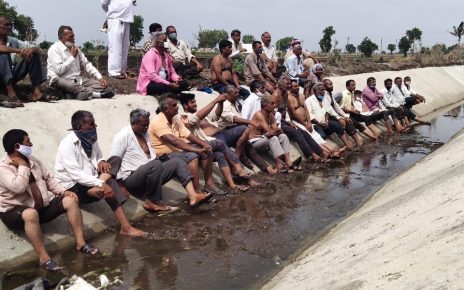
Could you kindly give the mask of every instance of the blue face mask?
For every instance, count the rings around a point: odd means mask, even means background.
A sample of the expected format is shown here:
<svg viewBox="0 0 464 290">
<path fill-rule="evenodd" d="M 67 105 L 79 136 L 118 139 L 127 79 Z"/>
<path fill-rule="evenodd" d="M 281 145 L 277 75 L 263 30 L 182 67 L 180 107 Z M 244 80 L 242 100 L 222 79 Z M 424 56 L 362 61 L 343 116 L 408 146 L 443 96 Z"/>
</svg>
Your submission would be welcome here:
<svg viewBox="0 0 464 290">
<path fill-rule="evenodd" d="M 76 135 L 79 139 L 84 150 L 88 157 L 90 157 L 93 149 L 93 145 L 97 140 L 97 131 L 95 127 L 94 129 L 87 131 L 74 131 Z"/>
<path fill-rule="evenodd" d="M 317 100 L 320 102 L 322 102 L 324 98 L 324 95 L 320 96 L 316 96 Z"/>
</svg>

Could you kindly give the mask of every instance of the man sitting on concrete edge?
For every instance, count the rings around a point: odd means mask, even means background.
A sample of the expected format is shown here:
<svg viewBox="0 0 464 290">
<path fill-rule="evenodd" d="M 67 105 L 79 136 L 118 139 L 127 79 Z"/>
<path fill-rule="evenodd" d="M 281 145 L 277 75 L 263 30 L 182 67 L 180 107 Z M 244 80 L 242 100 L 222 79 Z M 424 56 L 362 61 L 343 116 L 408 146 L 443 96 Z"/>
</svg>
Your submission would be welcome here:
<svg viewBox="0 0 464 290">
<path fill-rule="evenodd" d="M 60 90 L 65 94 L 69 94 L 74 98 L 81 100 L 89 100 L 93 98 L 112 98 L 114 93 L 105 89 L 108 87 L 108 82 L 88 60 L 75 43 L 75 36 L 71 27 L 67 26 L 60 26 L 58 30 L 58 35 L 59 41 L 55 42 L 48 50 L 47 67 L 47 75 L 51 86 Z M 82 76 L 81 68 L 88 74 L 97 79 L 95 80 Z"/>
<path fill-rule="evenodd" d="M 145 198 L 144 209 L 151 212 L 173 212 L 180 208 L 166 205 L 161 202 L 162 198 L 162 185 L 175 178 L 180 182 L 185 189 L 189 198 L 191 206 L 197 206 L 204 200 L 205 194 L 196 193 L 193 186 L 192 177 L 185 162 L 178 158 L 173 158 L 162 163 L 157 157 L 150 143 L 148 132 L 150 113 L 142 109 L 135 109 L 130 114 L 130 126 L 125 127 L 117 133 L 112 143 L 111 156 L 121 157 L 122 161 L 119 175 L 122 179 L 124 185 L 131 194 Z"/>
<path fill-rule="evenodd" d="M 96 254 L 100 251 L 91 245 L 86 243 L 84 239 L 82 216 L 79 208 L 77 195 L 61 186 L 53 176 L 38 159 L 32 156 L 32 143 L 27 133 L 19 129 L 12 129 L 3 136 L 3 146 L 7 154 L 0 160 L 0 218 L 10 230 L 24 230 L 25 234 L 39 258 L 39 264 L 44 268 L 53 272 L 64 268 L 51 258 L 45 248 L 42 232 L 39 223 L 46 223 L 66 212 L 67 218 L 76 240 L 76 249 L 86 254 Z M 49 195 L 47 191 L 51 191 L 54 195 Z"/>
<path fill-rule="evenodd" d="M 121 158 L 113 156 L 106 161 L 103 156 L 97 141 L 96 123 L 91 112 L 79 110 L 72 115 L 71 122 L 73 131 L 62 140 L 59 145 L 55 163 L 55 176 L 62 186 L 76 193 L 81 203 L 89 203 L 104 199 L 113 211 L 116 218 L 121 226 L 120 233 L 125 235 L 136 236 L 144 236 L 146 233 L 130 225 L 122 206 L 128 198 L 121 190 L 115 179 L 119 170 L 121 163 Z"/>
</svg>

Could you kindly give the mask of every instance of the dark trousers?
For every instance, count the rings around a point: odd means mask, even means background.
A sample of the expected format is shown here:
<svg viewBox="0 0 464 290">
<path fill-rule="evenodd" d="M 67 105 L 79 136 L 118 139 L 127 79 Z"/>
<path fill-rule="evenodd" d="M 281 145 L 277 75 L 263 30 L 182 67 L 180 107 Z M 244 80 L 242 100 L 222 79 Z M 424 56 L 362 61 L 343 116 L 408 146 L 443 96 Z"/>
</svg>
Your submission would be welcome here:
<svg viewBox="0 0 464 290">
<path fill-rule="evenodd" d="M 229 166 L 226 157 L 230 159 L 234 164 L 236 164 L 240 163 L 239 159 L 237 156 L 223 140 L 218 139 L 214 140 L 208 141 L 209 144 L 212 148 L 214 161 L 217 162 L 219 167 L 222 168 L 227 167 Z"/>
<path fill-rule="evenodd" d="M 132 194 L 138 197 L 146 198 L 153 202 L 156 202 L 162 200 L 162 185 L 163 185 L 173 178 L 175 178 L 185 187 L 192 178 L 186 163 L 180 159 L 175 158 L 162 162 L 156 159 L 152 160 L 141 166 L 128 177 L 122 181 L 123 183 Z"/>
<path fill-rule="evenodd" d="M 350 116 L 355 120 L 359 122 L 363 122 L 367 125 L 365 126 L 369 126 L 371 125 L 377 121 L 381 120 L 388 121 L 388 117 L 389 113 L 388 111 L 379 111 L 381 112 L 376 112 L 370 115 L 366 115 L 351 113 L 351 115 Z"/>
<path fill-rule="evenodd" d="M 417 117 L 416 116 L 411 110 L 412 108 L 416 103 L 417 98 L 415 96 L 412 96 L 405 98 L 405 102 L 404 106 L 405 114 L 409 119 L 413 120 Z"/>
<path fill-rule="evenodd" d="M 322 138 L 325 139 L 332 134 L 335 133 L 339 136 L 342 136 L 345 132 L 345 131 L 338 121 L 331 120 L 329 119 L 327 128 L 323 128 L 322 126 L 316 124 L 313 126 L 315 130 L 319 133 Z"/>
<path fill-rule="evenodd" d="M 227 146 L 231 147 L 235 147 L 238 140 L 243 134 L 248 127 L 244 125 L 240 125 L 225 130 L 214 135 L 214 137 L 218 139 L 223 141 Z M 249 142 L 246 143 L 244 152 L 247 157 L 255 164 L 256 164 L 259 169 L 265 172 L 268 166 L 266 162 L 253 147 Z"/>
<path fill-rule="evenodd" d="M 356 134 L 357 132 L 356 127 L 352 124 L 347 122 L 345 127 L 344 128 L 344 129 L 349 136 L 352 136 Z M 332 117 L 329 118 L 335 122 L 339 123 L 340 122 L 336 119 Z"/>
<path fill-rule="evenodd" d="M 122 160 L 120 157 L 112 156 L 106 161 L 111 165 L 111 169 L 109 173 L 112 177 L 111 179 L 106 182 L 112 189 L 114 193 L 114 198 L 105 200 L 112 210 L 114 211 L 129 199 L 125 194 L 123 194 L 115 178 L 120 168 Z M 86 203 L 90 203 L 101 200 L 92 196 L 89 196 L 87 192 L 92 187 L 85 186 L 80 184 L 76 184 L 68 190 L 75 192 L 79 198 L 79 202 L 84 204 Z"/>
<path fill-rule="evenodd" d="M 46 76 L 43 70 L 39 54 L 33 53 L 31 59 L 27 60 L 23 59 L 20 61 L 13 67 L 13 65 L 10 54 L 0 54 L 0 76 L 4 85 L 11 81 L 15 84 L 24 78 L 28 73 L 31 80 L 33 86 L 39 85 L 46 80 Z"/>
<path fill-rule="evenodd" d="M 394 118 L 399 119 L 403 119 L 405 114 L 403 112 L 401 108 L 399 107 L 397 108 L 388 108 L 388 111 L 390 115 Z"/>
<path fill-rule="evenodd" d="M 182 80 L 179 84 L 179 88 L 178 89 L 174 89 L 170 88 L 167 84 L 158 83 L 150 82 L 147 87 L 147 94 L 152 96 L 161 95 L 165 93 L 170 93 L 179 94 L 183 91 L 188 90 L 189 86 L 188 82 L 186 80 Z"/>
<path fill-rule="evenodd" d="M 187 79 L 190 80 L 198 76 L 199 72 L 200 73 L 197 68 L 196 64 L 192 63 L 185 64 L 179 63 L 174 63 L 173 66 L 175 70 L 178 75 L 182 76 L 183 79 Z"/>
<path fill-rule="evenodd" d="M 216 83 L 212 85 L 212 88 L 216 91 L 222 94 L 225 90 L 225 85 L 221 83 Z M 246 89 L 240 86 L 239 87 L 239 94 L 244 101 L 250 94 L 250 92 Z M 230 80 L 229 83 L 229 84 L 235 86 Z"/>
<path fill-rule="evenodd" d="M 322 149 L 307 132 L 296 127 L 296 129 L 289 125 L 286 121 L 282 121 L 281 126 L 283 131 L 289 138 L 297 143 L 305 157 L 307 158 L 311 157 L 313 153 L 322 156 Z"/>
</svg>

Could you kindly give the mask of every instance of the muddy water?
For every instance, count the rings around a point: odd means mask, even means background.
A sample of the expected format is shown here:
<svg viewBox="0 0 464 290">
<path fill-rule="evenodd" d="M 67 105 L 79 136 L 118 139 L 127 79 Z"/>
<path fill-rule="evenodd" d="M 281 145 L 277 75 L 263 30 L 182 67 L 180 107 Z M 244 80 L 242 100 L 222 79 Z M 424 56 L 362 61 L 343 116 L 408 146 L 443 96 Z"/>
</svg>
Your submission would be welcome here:
<svg viewBox="0 0 464 290">
<path fill-rule="evenodd" d="M 432 121 L 432 126 L 416 126 L 409 134 L 387 138 L 378 143 L 367 142 L 362 151 L 351 154 L 328 165 L 305 164 L 305 172 L 274 177 L 258 176 L 259 181 L 270 184 L 267 188 L 217 198 L 217 202 L 192 211 L 182 204 L 183 211 L 167 216 L 149 215 L 137 223 L 138 227 L 152 233 L 148 239 L 123 237 L 116 234 L 115 230 L 111 230 L 91 242 L 103 251 L 103 255 L 93 258 L 70 251 L 54 257 L 66 266 L 66 270 L 57 274 L 43 273 L 33 263 L 3 274 L 3 289 L 11 289 L 42 275 L 55 282 L 67 275 L 86 275 L 87 279 L 94 282 L 100 273 L 106 273 L 112 278 L 118 277 L 123 283 L 111 289 L 245 289 L 258 287 L 290 261 L 297 253 L 306 248 L 322 234 L 357 208 L 390 178 L 422 158 L 444 143 L 464 126 L 463 104 L 450 110 L 437 113 Z"/>
</svg>

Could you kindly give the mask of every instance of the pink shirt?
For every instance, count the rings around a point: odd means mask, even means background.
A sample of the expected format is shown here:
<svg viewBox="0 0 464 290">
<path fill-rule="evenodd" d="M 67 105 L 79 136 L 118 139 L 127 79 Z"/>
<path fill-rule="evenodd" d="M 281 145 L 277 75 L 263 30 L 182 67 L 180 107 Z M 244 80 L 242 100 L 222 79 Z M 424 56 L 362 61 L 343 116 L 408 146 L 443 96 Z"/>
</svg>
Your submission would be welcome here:
<svg viewBox="0 0 464 290">
<path fill-rule="evenodd" d="M 166 84 L 167 85 L 171 82 L 178 81 L 180 78 L 175 71 L 173 66 L 172 59 L 169 54 L 165 52 L 166 67 L 165 69 L 168 76 L 166 80 L 159 76 L 159 74 L 162 64 L 162 60 L 160 55 L 156 48 L 152 48 L 143 56 L 140 68 L 139 75 L 137 82 L 137 87 L 136 89 L 139 94 L 143 95 L 147 95 L 147 87 L 150 82 Z"/>
<path fill-rule="evenodd" d="M 383 94 L 375 88 L 373 92 L 372 89 L 367 86 L 363 89 L 362 93 L 362 97 L 367 106 L 371 111 L 376 109 L 380 109 L 379 102 L 383 97 Z"/>
<path fill-rule="evenodd" d="M 0 212 L 5 212 L 19 205 L 33 208 L 35 204 L 29 184 L 30 173 L 34 176 L 37 185 L 41 193 L 44 205 L 47 207 L 54 196 L 50 195 L 47 191 L 51 191 L 55 195 L 64 194 L 65 188 L 59 184 L 53 176 L 43 165 L 39 160 L 32 156 L 29 157 L 30 164 L 30 168 L 27 166 L 19 166 L 18 168 L 9 164 L 11 160 L 6 154 L 0 162 Z"/>
</svg>

